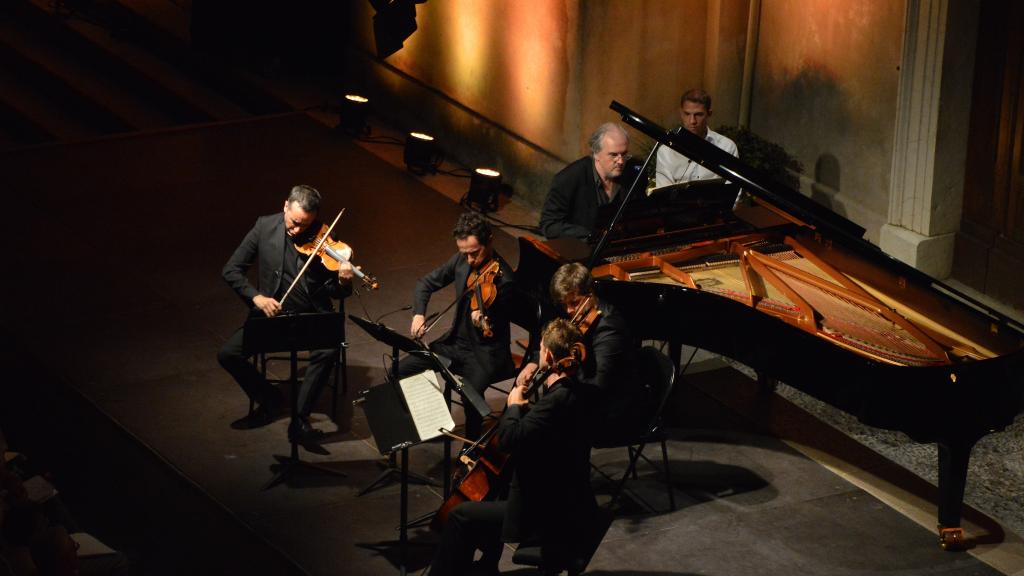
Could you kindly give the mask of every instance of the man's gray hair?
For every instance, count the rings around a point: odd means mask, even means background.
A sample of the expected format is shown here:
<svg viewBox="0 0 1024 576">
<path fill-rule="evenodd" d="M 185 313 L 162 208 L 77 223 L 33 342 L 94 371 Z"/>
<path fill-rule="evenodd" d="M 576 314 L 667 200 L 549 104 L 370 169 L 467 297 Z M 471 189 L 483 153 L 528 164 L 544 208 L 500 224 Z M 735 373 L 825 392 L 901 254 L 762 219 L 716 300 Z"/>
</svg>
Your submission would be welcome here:
<svg viewBox="0 0 1024 576">
<path fill-rule="evenodd" d="M 615 122 L 609 122 L 603 124 L 597 128 L 588 141 L 591 151 L 595 154 L 601 151 L 603 140 L 606 135 L 611 132 L 616 132 L 622 134 L 628 144 L 629 136 L 625 129 L 622 125 Z"/>
<path fill-rule="evenodd" d="M 305 185 L 297 185 L 292 188 L 288 197 L 289 204 L 293 203 L 297 203 L 302 210 L 309 213 L 314 213 L 318 212 L 321 199 L 321 193 L 311 186 Z"/>
</svg>

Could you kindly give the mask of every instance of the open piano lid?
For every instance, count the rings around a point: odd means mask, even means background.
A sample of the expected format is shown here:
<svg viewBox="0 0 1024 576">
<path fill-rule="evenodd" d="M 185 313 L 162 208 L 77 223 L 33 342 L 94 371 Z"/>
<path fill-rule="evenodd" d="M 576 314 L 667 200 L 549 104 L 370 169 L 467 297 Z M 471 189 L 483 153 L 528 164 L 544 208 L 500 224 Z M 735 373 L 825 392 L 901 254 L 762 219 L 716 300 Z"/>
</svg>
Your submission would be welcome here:
<svg viewBox="0 0 1024 576">
<path fill-rule="evenodd" d="M 739 159 L 685 130 L 674 132 L 667 130 L 616 101 L 612 101 L 610 108 L 621 114 L 624 122 L 662 144 L 674 150 L 730 182 L 738 183 L 743 191 L 810 227 L 832 234 L 858 239 L 863 236 L 865 229 L 819 205 L 812 200 L 774 181 Z"/>
<path fill-rule="evenodd" d="M 929 285 L 948 296 L 988 316 L 991 320 L 1012 328 L 1017 333 L 1024 334 L 1021 324 L 921 271 L 889 255 L 863 238 L 865 229 L 835 213 L 797 192 L 775 181 L 739 159 L 685 130 L 672 132 L 614 100 L 609 107 L 621 115 L 623 122 L 688 158 L 732 183 L 737 183 L 744 192 L 754 197 L 756 201 L 793 222 L 808 227 L 870 259 L 895 274 L 911 278 L 924 285 Z"/>
</svg>

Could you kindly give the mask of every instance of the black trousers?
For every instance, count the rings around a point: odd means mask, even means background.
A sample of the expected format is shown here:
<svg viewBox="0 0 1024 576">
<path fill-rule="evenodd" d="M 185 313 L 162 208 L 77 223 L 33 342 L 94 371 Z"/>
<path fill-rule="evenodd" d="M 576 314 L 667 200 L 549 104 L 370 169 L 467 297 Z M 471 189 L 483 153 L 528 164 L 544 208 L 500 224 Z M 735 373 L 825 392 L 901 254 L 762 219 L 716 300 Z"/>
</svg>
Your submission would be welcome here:
<svg viewBox="0 0 1024 576">
<path fill-rule="evenodd" d="M 471 349 L 434 341 L 428 347 L 445 362 L 449 364 L 449 369 L 454 373 L 462 377 L 464 385 L 468 385 L 483 395 L 490 384 L 497 379 L 475 360 Z M 399 380 L 435 368 L 431 361 L 423 358 L 412 356 L 405 356 L 399 360 Z M 480 436 L 482 431 L 482 417 L 464 402 L 466 437 L 474 440 Z"/>
<path fill-rule="evenodd" d="M 442 534 L 441 541 L 434 558 L 429 572 L 430 576 L 461 576 L 469 573 L 476 549 L 482 551 L 481 563 L 496 569 L 502 552 L 501 532 L 507 503 L 503 502 L 465 502 L 453 508 L 449 515 Z"/>
<path fill-rule="evenodd" d="M 275 397 L 275 391 L 273 387 L 256 368 L 250 360 L 253 355 L 246 352 L 243 348 L 244 328 L 239 328 L 224 344 L 218 354 L 219 363 L 235 380 L 251 399 L 262 405 Z M 339 355 L 339 348 L 311 351 L 308 365 L 297 396 L 298 415 L 308 417 L 330 375 L 330 371 L 334 361 Z"/>
</svg>

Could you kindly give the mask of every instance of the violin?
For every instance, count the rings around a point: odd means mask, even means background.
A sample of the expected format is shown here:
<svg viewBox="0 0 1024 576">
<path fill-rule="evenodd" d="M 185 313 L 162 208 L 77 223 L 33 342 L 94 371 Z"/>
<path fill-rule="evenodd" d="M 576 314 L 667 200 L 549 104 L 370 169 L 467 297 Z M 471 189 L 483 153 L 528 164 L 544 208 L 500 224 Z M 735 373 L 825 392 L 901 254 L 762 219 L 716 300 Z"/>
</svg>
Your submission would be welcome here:
<svg viewBox="0 0 1024 576">
<path fill-rule="evenodd" d="M 495 280 L 501 274 L 498 259 L 492 259 L 476 270 L 471 271 L 467 278 L 467 290 L 470 294 L 470 311 L 480 310 L 482 314 L 478 325 L 484 337 L 493 338 L 493 331 L 490 321 L 485 312 L 495 301 L 498 291 Z"/>
<path fill-rule="evenodd" d="M 502 451 L 498 445 L 497 431 L 500 421 L 496 421 L 480 438 L 461 453 L 459 459 L 463 467 L 454 474 L 457 480 L 450 495 L 434 516 L 431 523 L 431 528 L 437 531 L 443 529 L 449 514 L 458 504 L 468 501 L 480 502 L 494 499 L 508 483 L 512 460 L 511 455 Z M 586 347 L 578 342 L 571 347 L 570 355 L 534 373 L 524 398 L 531 398 L 553 372 L 572 373 L 581 365 L 586 356 Z"/>
<path fill-rule="evenodd" d="M 353 253 L 352 247 L 343 242 L 325 236 L 329 230 L 327 224 L 323 224 L 313 239 L 301 245 L 295 245 L 298 252 L 311 256 L 316 250 L 325 268 L 337 272 L 342 262 L 349 262 Z M 353 274 L 362 281 L 365 286 L 372 290 L 377 290 L 380 286 L 379 282 L 372 276 L 363 272 L 358 267 L 353 267 Z"/>
</svg>

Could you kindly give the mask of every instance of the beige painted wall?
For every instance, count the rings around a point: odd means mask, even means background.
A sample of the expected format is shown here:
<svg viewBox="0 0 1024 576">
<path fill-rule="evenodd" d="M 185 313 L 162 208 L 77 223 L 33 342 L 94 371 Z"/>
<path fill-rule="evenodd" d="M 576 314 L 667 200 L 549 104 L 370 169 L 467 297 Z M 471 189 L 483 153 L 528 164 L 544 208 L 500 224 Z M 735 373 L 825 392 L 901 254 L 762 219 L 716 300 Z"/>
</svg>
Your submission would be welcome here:
<svg viewBox="0 0 1024 576">
<path fill-rule="evenodd" d="M 581 21 L 583 25 L 582 126 L 578 151 L 583 151 L 586 138 L 600 123 L 619 119 L 608 107 L 612 100 L 616 100 L 657 122 L 678 122 L 678 97 L 688 88 L 704 84 L 708 4 L 707 0 L 650 0 L 623 2 L 587 0 L 581 3 Z M 636 142 L 631 151 L 636 154 L 649 150 L 649 142 Z"/>
<path fill-rule="evenodd" d="M 761 22 L 752 105 L 751 130 L 780 143 L 804 163 L 808 190 L 815 199 L 869 229 L 866 236 L 877 243 L 879 227 L 886 223 L 890 185 L 890 159 L 892 154 L 905 9 L 904 0 L 881 2 L 839 2 L 832 0 L 773 0 L 762 3 Z"/>
</svg>

